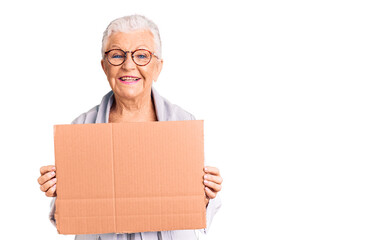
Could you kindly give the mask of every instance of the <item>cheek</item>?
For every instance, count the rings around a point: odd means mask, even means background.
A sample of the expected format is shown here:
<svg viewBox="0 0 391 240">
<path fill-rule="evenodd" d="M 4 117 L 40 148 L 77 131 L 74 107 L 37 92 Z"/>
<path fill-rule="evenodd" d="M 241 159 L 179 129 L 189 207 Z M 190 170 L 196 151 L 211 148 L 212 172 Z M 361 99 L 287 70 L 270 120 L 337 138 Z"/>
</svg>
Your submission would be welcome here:
<svg viewBox="0 0 391 240">
<path fill-rule="evenodd" d="M 159 68 L 155 65 L 151 65 L 149 69 L 148 70 L 148 74 L 147 72 L 149 79 L 149 80 L 154 81 L 152 80 L 156 80 L 159 74 L 158 69 Z"/>
<path fill-rule="evenodd" d="M 139 68 L 139 71 L 143 78 L 148 82 L 152 80 L 153 78 L 154 72 L 153 74 L 153 69 L 149 68 Z"/>
<path fill-rule="evenodd" d="M 116 77 L 116 72 L 118 72 L 114 70 L 116 69 L 114 69 L 110 67 L 109 67 L 106 73 L 107 79 L 110 80 Z"/>
</svg>

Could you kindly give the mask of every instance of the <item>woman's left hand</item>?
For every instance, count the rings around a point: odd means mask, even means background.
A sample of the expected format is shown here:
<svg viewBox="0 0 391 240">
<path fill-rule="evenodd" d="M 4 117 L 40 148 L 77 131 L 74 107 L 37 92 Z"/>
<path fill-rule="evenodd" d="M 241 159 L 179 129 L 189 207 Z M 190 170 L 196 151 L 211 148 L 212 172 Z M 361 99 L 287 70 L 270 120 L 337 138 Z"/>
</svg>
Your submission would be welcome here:
<svg viewBox="0 0 391 240">
<path fill-rule="evenodd" d="M 209 199 L 214 199 L 219 191 L 221 191 L 222 187 L 221 185 L 223 181 L 222 177 L 220 176 L 220 172 L 218 168 L 214 167 L 206 166 L 204 169 L 205 174 L 204 175 L 204 181 L 206 198 L 205 201 L 206 206 L 208 205 L 209 201 Z"/>
</svg>

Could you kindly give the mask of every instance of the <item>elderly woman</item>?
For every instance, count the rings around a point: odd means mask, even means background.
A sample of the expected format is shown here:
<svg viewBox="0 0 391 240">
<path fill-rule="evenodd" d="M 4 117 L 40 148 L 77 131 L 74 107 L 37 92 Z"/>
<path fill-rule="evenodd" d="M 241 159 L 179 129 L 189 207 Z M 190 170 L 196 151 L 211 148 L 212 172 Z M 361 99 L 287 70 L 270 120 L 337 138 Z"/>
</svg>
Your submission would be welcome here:
<svg viewBox="0 0 391 240">
<path fill-rule="evenodd" d="M 133 15 L 116 19 L 110 23 L 103 35 L 102 46 L 102 56 L 101 65 L 112 90 L 104 96 L 100 104 L 75 119 L 71 124 L 104 123 L 136 122 L 149 121 L 162 121 L 195 120 L 194 116 L 160 96 L 152 86 L 153 82 L 157 81 L 162 68 L 163 62 L 161 55 L 161 43 L 158 28 L 153 22 L 140 15 Z M 207 215 L 207 227 L 201 231 L 206 234 L 214 215 L 220 207 L 221 203 L 217 194 L 221 189 L 222 178 L 217 168 L 208 166 L 204 168 L 205 204 Z M 146 240 L 161 239 L 197 239 L 197 230 L 177 230 L 175 231 L 148 232 L 124 234 L 76 235 L 75 239 L 142 239 Z M 49 197 L 56 197 L 56 168 L 52 165 L 41 167 L 40 171 L 41 175 L 38 179 L 41 190 Z M 55 226 L 56 222 L 54 217 L 55 207 L 55 198 L 53 198 L 51 206 L 50 219 Z"/>
</svg>

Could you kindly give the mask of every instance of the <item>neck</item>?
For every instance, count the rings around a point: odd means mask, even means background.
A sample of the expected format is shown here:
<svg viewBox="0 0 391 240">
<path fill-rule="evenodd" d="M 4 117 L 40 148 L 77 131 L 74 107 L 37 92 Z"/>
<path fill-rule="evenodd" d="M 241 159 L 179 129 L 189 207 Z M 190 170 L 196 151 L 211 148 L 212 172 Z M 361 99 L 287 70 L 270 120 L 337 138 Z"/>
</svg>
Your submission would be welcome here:
<svg viewBox="0 0 391 240">
<path fill-rule="evenodd" d="M 115 95 L 114 94 L 115 100 L 111 108 L 110 114 L 116 116 L 116 117 L 127 121 L 132 120 L 138 121 L 139 120 L 145 120 L 149 119 L 153 116 L 155 116 L 155 111 L 153 102 L 150 94 L 140 96 L 140 97 L 136 99 L 124 99 Z"/>
</svg>

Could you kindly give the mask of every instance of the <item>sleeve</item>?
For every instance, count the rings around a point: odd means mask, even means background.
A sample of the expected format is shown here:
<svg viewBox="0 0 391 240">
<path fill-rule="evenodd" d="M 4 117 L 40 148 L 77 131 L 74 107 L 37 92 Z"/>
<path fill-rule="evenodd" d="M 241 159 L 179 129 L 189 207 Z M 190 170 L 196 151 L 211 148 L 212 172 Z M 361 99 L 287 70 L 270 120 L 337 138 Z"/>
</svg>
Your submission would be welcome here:
<svg viewBox="0 0 391 240">
<path fill-rule="evenodd" d="M 56 208 L 55 204 L 56 198 L 57 197 L 53 197 L 53 198 L 50 204 L 50 209 L 49 218 L 52 224 L 56 227 L 56 223 L 55 216 L 54 217 Z"/>
<path fill-rule="evenodd" d="M 213 219 L 215 215 L 220 208 L 222 204 L 221 201 L 220 196 L 218 193 L 215 199 L 210 199 L 206 210 L 206 219 L 207 221 L 206 228 L 200 230 L 203 234 L 207 234 L 209 230 Z"/>
</svg>

